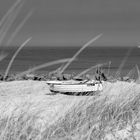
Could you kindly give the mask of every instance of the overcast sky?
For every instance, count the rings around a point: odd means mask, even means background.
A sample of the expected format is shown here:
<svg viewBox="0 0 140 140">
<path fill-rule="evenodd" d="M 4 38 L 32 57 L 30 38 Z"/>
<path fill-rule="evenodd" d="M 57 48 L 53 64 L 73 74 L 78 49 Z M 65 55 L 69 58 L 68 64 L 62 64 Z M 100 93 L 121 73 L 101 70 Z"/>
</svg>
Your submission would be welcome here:
<svg viewBox="0 0 140 140">
<path fill-rule="evenodd" d="M 27 37 L 32 36 L 33 38 L 30 43 L 30 45 L 43 46 L 80 46 L 82 45 L 95 36 L 103 32 L 103 36 L 99 40 L 94 43 L 94 45 L 103 46 L 135 46 L 139 44 L 140 40 L 140 0 L 26 0 L 22 10 L 21 14 L 26 15 L 30 9 L 34 9 L 34 13 L 16 37 L 12 44 L 19 42 L 23 40 Z M 4 14 L 16 0 L 0 0 L 0 15 L 1 19 Z"/>
</svg>

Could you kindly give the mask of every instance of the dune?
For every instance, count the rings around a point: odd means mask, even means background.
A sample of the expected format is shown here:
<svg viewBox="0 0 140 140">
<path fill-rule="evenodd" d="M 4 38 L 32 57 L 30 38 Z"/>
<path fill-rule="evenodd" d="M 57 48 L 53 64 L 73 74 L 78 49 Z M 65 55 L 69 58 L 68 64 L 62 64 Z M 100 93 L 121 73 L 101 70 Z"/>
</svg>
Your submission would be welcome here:
<svg viewBox="0 0 140 140">
<path fill-rule="evenodd" d="M 46 139 L 51 140 L 89 140 L 96 139 L 100 140 L 119 139 L 130 139 L 135 138 L 136 140 L 140 139 L 140 115 L 139 117 L 140 109 L 140 85 L 133 82 L 123 82 L 119 81 L 114 83 L 106 82 L 104 85 L 104 90 L 100 93 L 94 96 L 71 96 L 59 94 L 54 95 L 50 92 L 48 87 L 45 81 L 37 81 L 28 80 L 24 81 L 20 81 L 4 82 L 0 83 L 0 139 L 18 139 L 42 140 Z"/>
<path fill-rule="evenodd" d="M 55 95 L 50 92 L 48 86 L 45 81 L 38 81 L 28 80 L 16 81 L 17 80 L 9 82 L 4 81 L 0 83 L 0 140 L 140 140 L 140 84 L 132 82 L 117 81 L 113 83 L 105 81 L 103 91 L 92 96 L 71 96 L 60 94 Z M 14 5 L 10 8 L 6 14 L 2 19 L 0 23 L 1 28 L 0 31 L 0 43 L 2 43 L 10 28 L 13 24 L 19 14 L 23 5 L 22 0 L 17 0 Z M 70 59 L 63 59 L 54 61 L 40 65 L 28 70 L 21 73 L 15 77 L 15 79 L 24 75 L 35 71 L 45 67 L 51 66 L 55 64 L 63 63 L 68 62 L 61 70 L 57 70 L 61 73 L 70 65 L 85 48 L 101 36 L 100 34 L 87 43 Z M 30 12 L 15 30 L 11 36 L 8 42 L 12 41 L 30 15 Z M 119 68 L 116 75 L 120 75 L 120 73 L 131 51 L 129 50 L 126 55 Z M 6 77 L 15 58 L 18 53 L 23 46 L 21 45 L 19 49 L 15 53 L 9 64 L 5 77 Z M 8 55 L 6 53 L 0 53 L 1 61 Z M 79 74 L 86 73 L 89 69 Z M 139 77 L 139 71 L 137 66 L 138 75 Z M 109 76 L 109 70 L 108 73 Z"/>
</svg>

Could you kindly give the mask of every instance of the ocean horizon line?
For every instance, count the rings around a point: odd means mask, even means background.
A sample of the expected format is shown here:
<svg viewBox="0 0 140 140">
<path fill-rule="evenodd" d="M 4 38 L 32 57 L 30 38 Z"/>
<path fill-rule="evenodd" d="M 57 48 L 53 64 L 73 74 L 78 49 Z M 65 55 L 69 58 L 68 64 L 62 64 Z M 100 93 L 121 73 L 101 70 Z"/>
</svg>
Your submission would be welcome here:
<svg viewBox="0 0 140 140">
<path fill-rule="evenodd" d="M 74 47 L 78 48 L 83 46 L 69 46 L 71 45 L 67 46 L 50 46 L 52 45 L 48 46 L 37 46 L 27 45 L 23 48 L 31 47 L 32 48 L 36 48 L 40 47 L 41 48 L 46 48 L 44 47 L 49 48 L 51 47 L 58 48 L 56 47 L 60 48 L 64 48 L 68 47 L 68 48 L 72 47 L 73 49 Z M 135 47 L 139 47 L 134 45 L 135 46 L 121 46 L 117 45 L 111 46 L 101 46 L 95 45 L 97 46 L 89 45 L 88 48 L 91 47 L 96 48 L 100 47 L 98 48 L 118 48 L 116 47 L 121 48 L 126 48 Z M 0 47 L 1 48 L 16 48 L 20 46 L 18 45 L 4 46 L 5 45 L 1 46 Z"/>
</svg>

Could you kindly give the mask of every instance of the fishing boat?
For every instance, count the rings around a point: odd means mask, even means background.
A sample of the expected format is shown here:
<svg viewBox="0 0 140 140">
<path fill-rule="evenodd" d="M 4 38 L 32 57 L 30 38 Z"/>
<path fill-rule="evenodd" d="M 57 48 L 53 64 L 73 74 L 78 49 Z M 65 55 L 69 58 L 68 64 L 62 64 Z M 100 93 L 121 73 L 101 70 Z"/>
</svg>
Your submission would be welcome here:
<svg viewBox="0 0 140 140">
<path fill-rule="evenodd" d="M 55 81 L 48 81 L 47 83 L 49 86 L 50 91 L 54 93 L 60 93 L 70 95 L 88 95 L 92 93 L 94 93 L 98 91 L 102 91 L 103 89 L 103 82 L 92 80 L 81 80 L 83 81 L 73 80 L 59 81 L 55 80 L 57 81 L 53 80 Z"/>
</svg>

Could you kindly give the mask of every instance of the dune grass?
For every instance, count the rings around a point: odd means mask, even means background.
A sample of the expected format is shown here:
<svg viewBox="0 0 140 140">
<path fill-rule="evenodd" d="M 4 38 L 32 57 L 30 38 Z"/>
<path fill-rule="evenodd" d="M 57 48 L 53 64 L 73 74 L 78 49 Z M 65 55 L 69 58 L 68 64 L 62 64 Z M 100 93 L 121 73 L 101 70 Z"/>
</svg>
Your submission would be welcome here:
<svg viewBox="0 0 140 140">
<path fill-rule="evenodd" d="M 6 13 L 0 21 L 0 27 L 2 27 L 3 23 L 4 25 L 7 18 L 8 18 L 11 13 L 12 13 L 21 2 L 21 0 L 17 0 Z"/>
<path fill-rule="evenodd" d="M 22 28 L 27 21 L 31 16 L 33 14 L 33 10 L 31 10 L 25 17 L 17 27 L 14 32 L 13 31 L 10 37 L 7 41 L 6 44 L 6 46 L 9 46 L 12 42 L 13 40 Z"/>
<path fill-rule="evenodd" d="M 77 78 L 78 78 L 84 75 L 90 71 L 94 69 L 98 69 L 96 68 L 101 67 L 109 63 L 104 63 L 102 64 L 97 64 L 81 72 L 74 77 Z"/>
<path fill-rule="evenodd" d="M 114 83 L 106 82 L 104 84 L 104 90 L 99 94 L 95 94 L 95 96 L 79 96 L 55 95 L 45 95 L 47 90 L 44 90 L 43 84 L 42 82 L 40 86 L 36 83 L 31 83 L 34 81 L 13 81 L 13 82 L 0 83 L 0 140 L 122 140 L 120 139 L 126 140 L 128 139 L 139 140 L 140 138 L 140 85 L 134 82 L 124 82 L 118 81 Z M 101 36 L 101 34 L 86 44 L 71 58 L 58 60 L 40 65 L 21 73 L 15 77 L 22 76 L 29 73 L 45 67 L 51 66 L 57 64 L 68 62 L 62 69 L 58 70 L 62 73 L 70 64 L 88 45 Z M 4 35 L 0 34 L 0 43 L 2 43 L 3 39 L 17 16 L 23 3 L 19 4 L 20 1 L 17 1 L 3 18 L 0 26 L 4 25 L 4 20 L 6 23 L 0 33 L 5 33 Z M 18 53 L 29 40 L 26 40 L 16 52 L 10 62 L 6 72 L 5 77 L 7 75 L 14 59 Z M 123 66 L 130 52 L 128 52 L 124 60 L 121 64 L 116 75 L 120 75 Z M 79 74 L 80 75 L 90 70 L 90 68 L 85 71 Z M 1 55 L 0 59 L 3 58 L 7 55 Z M 138 76 L 140 76 L 138 67 L 136 67 L 138 72 Z M 16 12 L 15 8 L 20 5 Z M 15 35 L 18 30 L 18 28 L 15 32 Z M 22 24 L 18 27 L 21 28 Z M 11 14 L 12 10 L 14 12 Z M 94 68 L 95 66 L 91 67 Z"/>
<path fill-rule="evenodd" d="M 120 65 L 119 66 L 117 71 L 116 72 L 115 77 L 117 77 L 115 78 L 120 77 L 121 73 L 121 72 L 123 68 L 131 53 L 133 49 L 132 47 L 130 48 L 129 48 L 126 54 L 126 56 L 125 54 L 123 60 L 122 60 Z"/>
<path fill-rule="evenodd" d="M 6 78 L 13 63 L 16 57 L 22 48 L 26 46 L 25 45 L 31 40 L 31 37 L 29 38 L 23 43 L 21 45 L 16 51 L 10 61 L 5 72 L 4 79 Z"/>
<path fill-rule="evenodd" d="M 68 67 L 76 58 L 82 51 L 92 43 L 94 42 L 102 36 L 102 34 L 100 34 L 98 35 L 89 41 L 78 50 L 73 56 L 66 64 L 67 65 L 63 65 L 65 66 L 61 69 L 60 74 L 64 72 Z"/>
<path fill-rule="evenodd" d="M 2 45 L 3 41 L 7 34 L 10 28 L 14 22 L 18 15 L 23 5 L 23 4 L 24 3 L 19 0 L 17 0 L 7 12 L 0 21 L 0 45 Z M 0 61 L 1 61 L 7 57 L 8 53 L 7 53 L 3 51 L 0 53 Z"/>
<path fill-rule="evenodd" d="M 19 4 L 18 0 L 15 6 L 14 4 L 8 12 L 7 11 L 7 16 L 5 17 L 7 17 L 3 24 L 2 25 L 1 29 L 0 30 L 0 43 L 1 45 L 3 41 L 11 27 L 14 22 L 19 14 L 19 12 L 20 12 L 23 5 L 23 2 L 20 2 Z M 9 12 L 10 11 L 12 12 Z"/>
<path fill-rule="evenodd" d="M 69 58 L 64 58 L 66 59 L 61 59 L 49 62 L 36 66 L 28 70 L 16 75 L 16 79 L 18 77 L 20 77 L 27 74 L 38 70 L 44 68 L 48 67 L 59 64 L 67 62 L 71 59 Z"/>
<path fill-rule="evenodd" d="M 139 114 L 140 110 L 140 86 L 135 83 L 118 82 L 116 83 L 106 83 L 104 91 L 100 95 L 92 96 L 80 96 L 82 97 L 61 95 L 51 96 L 33 96 L 33 93 L 25 98 L 21 97 L 16 100 L 16 96 L 11 102 L 13 105 L 11 110 L 11 105 L 8 100 L 4 102 L 2 107 L 7 106 L 7 107 L 1 109 L 0 124 L 0 139 L 27 140 L 25 139 L 36 140 L 69 140 L 99 140 L 103 139 L 104 140 L 108 137 L 114 137 L 113 140 L 116 138 L 129 139 L 133 137 L 138 137 L 138 132 L 140 132 L 140 128 L 139 126 L 140 122 L 140 118 Z"/>
</svg>

